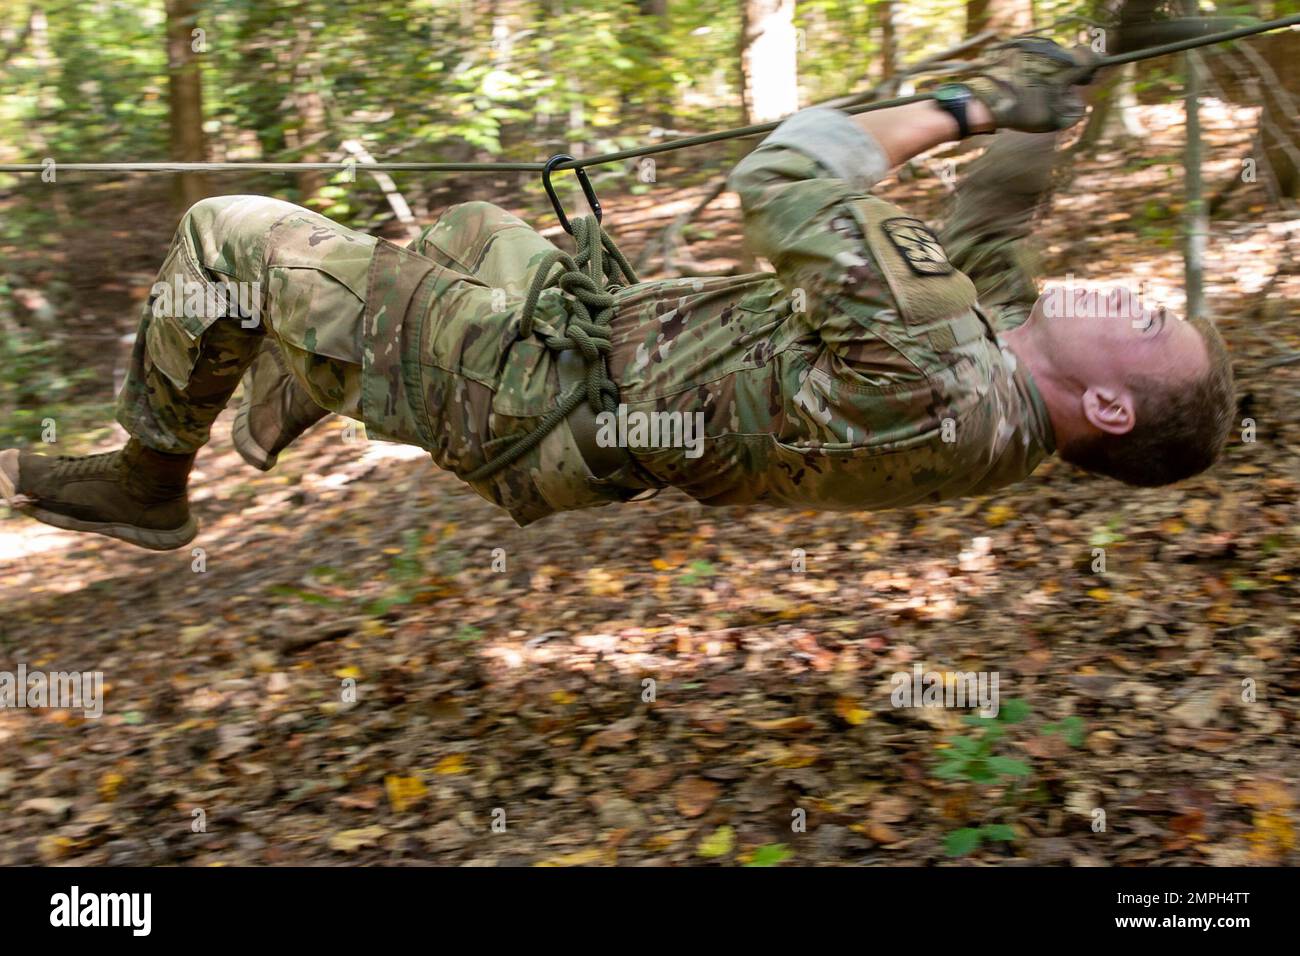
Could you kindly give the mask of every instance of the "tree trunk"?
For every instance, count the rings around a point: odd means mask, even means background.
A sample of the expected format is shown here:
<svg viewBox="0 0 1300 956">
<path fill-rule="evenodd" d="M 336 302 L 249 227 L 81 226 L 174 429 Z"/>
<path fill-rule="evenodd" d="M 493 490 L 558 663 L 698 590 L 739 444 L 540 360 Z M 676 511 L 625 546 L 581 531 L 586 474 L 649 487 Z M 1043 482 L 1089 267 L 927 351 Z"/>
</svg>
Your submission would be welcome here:
<svg viewBox="0 0 1300 956">
<path fill-rule="evenodd" d="M 1205 210 L 1202 163 L 1203 149 L 1199 109 L 1201 81 L 1199 67 L 1200 56 L 1194 51 L 1188 51 L 1184 56 L 1186 75 L 1185 111 L 1186 115 L 1185 172 L 1185 265 L 1186 319 L 1197 319 L 1205 314 L 1204 283 L 1204 259 L 1208 236 L 1208 221 Z"/>
<path fill-rule="evenodd" d="M 320 89 L 321 77 L 319 67 L 312 53 L 315 38 L 310 25 L 303 25 L 298 32 L 294 61 L 294 87 L 292 98 L 297 121 L 291 145 L 297 148 L 297 161 L 309 163 L 322 161 L 320 147 L 327 133 L 324 99 Z M 301 170 L 296 176 L 300 205 L 308 206 L 317 203 L 316 195 L 327 182 L 328 173 L 322 170 Z"/>
<path fill-rule="evenodd" d="M 1296 160 L 1297 147 L 1300 143 L 1300 130 L 1297 126 L 1295 104 L 1300 86 L 1300 32 L 1289 30 L 1258 38 L 1258 43 L 1252 49 L 1271 70 L 1276 79 L 1268 77 L 1265 86 L 1267 94 L 1263 97 L 1261 119 L 1261 137 L 1265 157 L 1273 172 L 1280 195 L 1287 198 L 1300 198 L 1300 165 Z"/>
<path fill-rule="evenodd" d="M 1006 37 L 1025 32 L 1033 28 L 1033 7 L 1032 0 L 966 0 L 966 36 L 973 36 L 986 30 L 994 31 L 1002 37 Z"/>
<path fill-rule="evenodd" d="M 890 81 L 897 74 L 898 56 L 896 29 L 896 19 L 897 5 L 896 0 L 881 0 L 873 5 L 872 11 L 881 26 L 881 68 L 880 79 L 882 83 Z"/>
<path fill-rule="evenodd" d="M 740 74 L 745 126 L 778 119 L 798 109 L 797 79 L 797 37 L 794 25 L 795 0 L 742 0 L 742 25 L 740 53 Z"/>
<path fill-rule="evenodd" d="M 197 0 L 165 0 L 169 95 L 170 158 L 182 162 L 203 162 L 206 158 L 205 139 L 203 129 L 203 104 L 201 71 L 195 48 L 197 42 L 193 33 L 197 25 Z M 175 177 L 175 196 L 182 208 L 186 209 L 209 194 L 207 176 L 201 173 L 183 173 Z"/>
<path fill-rule="evenodd" d="M 1117 143 L 1142 137 L 1146 134 L 1137 115 L 1137 101 L 1134 82 L 1135 73 L 1134 64 L 1126 64 L 1102 74 L 1102 80 L 1088 89 L 1085 94 L 1092 108 L 1078 145 L 1079 149 L 1090 149 L 1105 139 Z"/>
</svg>

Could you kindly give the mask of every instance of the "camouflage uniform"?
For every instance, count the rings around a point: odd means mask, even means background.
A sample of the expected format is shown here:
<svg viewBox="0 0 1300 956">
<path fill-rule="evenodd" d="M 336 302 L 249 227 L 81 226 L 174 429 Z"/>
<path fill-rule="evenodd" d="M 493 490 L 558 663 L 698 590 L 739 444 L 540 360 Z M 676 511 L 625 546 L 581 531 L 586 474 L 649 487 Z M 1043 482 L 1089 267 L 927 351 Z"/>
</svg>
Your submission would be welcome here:
<svg viewBox="0 0 1300 956">
<path fill-rule="evenodd" d="M 1002 134 L 961 191 L 944 247 L 924 224 L 867 192 L 888 170 L 878 145 L 842 112 L 816 107 L 791 116 L 736 168 L 729 183 L 742 197 L 747 240 L 777 271 L 734 277 L 653 281 L 617 290 L 609 371 L 629 412 L 704 414 L 703 454 L 692 458 L 683 447 L 639 447 L 612 476 L 607 456 L 592 448 L 590 413 L 585 406 L 520 460 L 472 487 L 523 525 L 557 511 L 627 499 L 654 487 L 675 486 L 708 505 L 760 502 L 805 508 L 871 510 L 982 492 L 1022 479 L 1054 448 L 1045 408 L 1027 372 L 997 340 L 998 323 L 1022 321 L 1036 295 L 1021 248 L 1047 175 L 1010 182 L 1006 168 L 1051 169 L 1051 137 Z M 420 445 L 444 468 L 464 477 L 490 458 L 487 441 L 529 431 L 572 384 L 574 372 L 535 335 L 524 341 L 516 335 L 523 292 L 542 258 L 555 247 L 517 218 L 486 202 L 455 205 L 410 249 L 353 231 L 297 206 L 260 197 L 223 197 L 197 203 L 182 220 L 158 282 L 231 280 L 259 284 L 259 321 L 228 307 L 219 319 L 149 300 L 117 417 L 133 436 L 159 451 L 186 452 L 202 446 L 220 406 L 187 392 L 187 377 L 202 349 L 240 376 L 268 333 L 276 340 L 291 371 L 323 407 L 364 421 L 371 436 Z M 536 313 L 538 334 L 566 328 L 565 296 L 555 288 L 544 291 Z"/>
</svg>

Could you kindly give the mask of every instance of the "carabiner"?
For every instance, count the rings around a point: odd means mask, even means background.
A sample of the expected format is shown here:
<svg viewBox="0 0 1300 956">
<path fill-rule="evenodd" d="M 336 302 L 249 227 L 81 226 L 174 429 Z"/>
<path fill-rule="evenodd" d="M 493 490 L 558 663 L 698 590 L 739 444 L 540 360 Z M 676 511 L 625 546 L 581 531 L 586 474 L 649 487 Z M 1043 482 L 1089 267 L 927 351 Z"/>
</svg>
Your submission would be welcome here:
<svg viewBox="0 0 1300 956">
<path fill-rule="evenodd" d="M 550 180 L 551 173 L 555 166 L 563 162 L 574 160 L 573 156 L 566 154 L 556 154 L 546 161 L 542 173 L 542 183 L 563 228 L 572 236 L 573 230 Z M 587 201 L 598 223 L 602 220 L 603 212 L 584 167 L 576 167 L 574 170 Z"/>
</svg>

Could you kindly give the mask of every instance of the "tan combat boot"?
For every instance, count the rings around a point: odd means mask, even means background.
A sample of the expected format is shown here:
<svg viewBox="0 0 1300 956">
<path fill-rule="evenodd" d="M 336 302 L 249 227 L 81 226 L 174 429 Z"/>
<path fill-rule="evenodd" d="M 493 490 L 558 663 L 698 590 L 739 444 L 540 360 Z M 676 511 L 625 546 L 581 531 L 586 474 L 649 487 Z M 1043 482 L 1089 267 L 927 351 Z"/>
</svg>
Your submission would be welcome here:
<svg viewBox="0 0 1300 956">
<path fill-rule="evenodd" d="M 262 471 L 268 471 L 275 466 L 279 453 L 330 412 L 317 405 L 284 365 L 278 349 L 268 344 L 258 354 L 245 377 L 245 393 L 232 428 L 232 438 L 236 449 L 246 462 Z"/>
<path fill-rule="evenodd" d="M 193 540 L 199 528 L 189 511 L 186 489 L 194 455 L 170 455 L 156 452 L 131 439 L 121 450 L 93 455 L 51 457 L 14 449 L 0 452 L 0 496 L 16 509 L 46 524 L 69 530 L 98 533 L 153 550 L 172 550 Z"/>
</svg>

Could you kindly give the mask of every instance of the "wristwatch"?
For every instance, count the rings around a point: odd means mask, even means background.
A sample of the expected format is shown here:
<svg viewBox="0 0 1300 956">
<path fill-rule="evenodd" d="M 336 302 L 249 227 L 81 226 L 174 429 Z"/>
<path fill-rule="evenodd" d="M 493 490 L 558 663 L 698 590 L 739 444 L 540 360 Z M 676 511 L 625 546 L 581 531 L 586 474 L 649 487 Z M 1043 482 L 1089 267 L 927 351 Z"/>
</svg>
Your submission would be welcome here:
<svg viewBox="0 0 1300 956">
<path fill-rule="evenodd" d="M 939 86 L 933 92 L 933 97 L 937 105 L 951 115 L 958 124 L 960 138 L 965 138 L 972 135 L 968 120 L 968 105 L 974 96 L 969 87 L 963 84 L 953 83 L 948 83 Z"/>
</svg>

